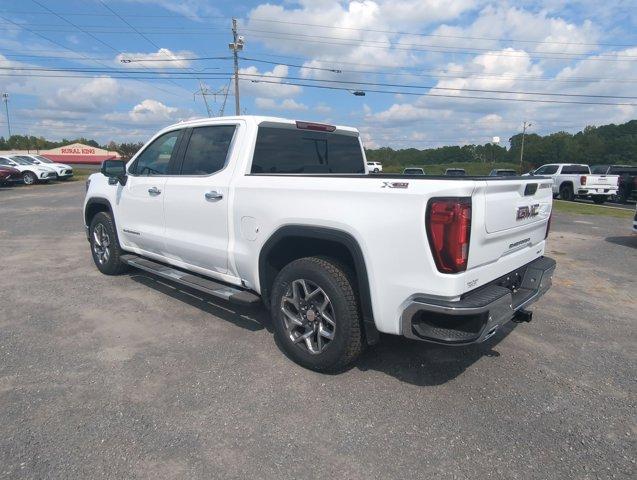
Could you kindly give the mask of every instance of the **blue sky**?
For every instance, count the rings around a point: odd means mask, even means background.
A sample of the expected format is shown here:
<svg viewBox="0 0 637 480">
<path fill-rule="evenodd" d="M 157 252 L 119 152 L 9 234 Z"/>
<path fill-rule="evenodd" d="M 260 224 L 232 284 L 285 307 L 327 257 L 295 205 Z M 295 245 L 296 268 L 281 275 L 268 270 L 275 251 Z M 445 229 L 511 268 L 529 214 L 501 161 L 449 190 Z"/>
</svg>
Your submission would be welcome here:
<svg viewBox="0 0 637 480">
<path fill-rule="evenodd" d="M 12 132 L 55 138 L 85 136 L 102 141 L 141 141 L 168 123 L 208 115 L 201 95 L 194 95 L 202 83 L 211 93 L 229 86 L 231 18 L 236 17 L 246 46 L 241 55 L 241 105 L 243 113 L 272 115 L 350 125 L 360 129 L 366 145 L 425 148 L 449 144 L 488 143 L 496 135 L 506 147 L 510 136 L 520 131 L 523 121 L 532 122 L 530 131 L 544 134 L 560 130 L 575 132 L 586 126 L 637 119 L 637 2 L 633 1 L 578 1 L 384 0 L 350 2 L 334 0 L 252 1 L 86 0 L 82 1 L 4 0 L 0 6 L 0 91 L 8 92 Z M 218 115 L 224 95 L 208 96 L 211 110 Z M 234 101 L 232 88 L 224 112 L 234 114 Z M 4 112 L 0 117 L 0 135 L 8 134 Z M 365 96 L 354 96 L 356 90 L 365 91 Z"/>
</svg>

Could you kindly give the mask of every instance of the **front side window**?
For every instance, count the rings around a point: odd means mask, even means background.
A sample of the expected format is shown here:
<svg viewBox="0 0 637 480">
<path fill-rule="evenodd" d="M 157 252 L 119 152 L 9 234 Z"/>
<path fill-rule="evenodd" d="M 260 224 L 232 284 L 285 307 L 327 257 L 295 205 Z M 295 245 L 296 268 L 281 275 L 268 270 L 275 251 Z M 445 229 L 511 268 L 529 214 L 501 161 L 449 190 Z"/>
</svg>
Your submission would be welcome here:
<svg viewBox="0 0 637 480">
<path fill-rule="evenodd" d="M 181 170 L 181 175 L 209 175 L 222 169 L 225 165 L 228 153 L 234 134 L 235 126 L 231 125 L 217 125 L 215 126 L 198 127 L 193 129 L 184 157 Z"/>
<path fill-rule="evenodd" d="M 28 165 L 32 165 L 35 163 L 29 159 L 28 159 L 25 157 L 19 156 L 11 158 L 17 163 L 17 164 L 25 166 Z"/>
<path fill-rule="evenodd" d="M 55 163 L 53 162 L 47 158 L 39 155 L 34 155 L 34 159 L 35 158 L 40 161 L 44 163 Z"/>
<path fill-rule="evenodd" d="M 13 166 L 16 165 L 9 160 L 2 158 L 0 158 L 0 165 L 11 166 Z"/>
<path fill-rule="evenodd" d="M 138 156 L 129 172 L 134 175 L 147 176 L 166 175 L 168 171 L 168 167 L 172 156 L 175 152 L 175 147 L 182 130 L 177 130 L 163 134 L 155 140 Z"/>
<path fill-rule="evenodd" d="M 311 173 L 365 174 L 365 163 L 358 137 L 335 133 L 329 133 L 287 128 L 267 127 L 259 127 L 252 165 L 251 173 L 276 173 L 280 174 Z"/>
<path fill-rule="evenodd" d="M 559 166 L 557 165 L 548 165 L 541 167 L 535 171 L 535 174 L 540 175 L 551 175 L 557 173 Z"/>
</svg>

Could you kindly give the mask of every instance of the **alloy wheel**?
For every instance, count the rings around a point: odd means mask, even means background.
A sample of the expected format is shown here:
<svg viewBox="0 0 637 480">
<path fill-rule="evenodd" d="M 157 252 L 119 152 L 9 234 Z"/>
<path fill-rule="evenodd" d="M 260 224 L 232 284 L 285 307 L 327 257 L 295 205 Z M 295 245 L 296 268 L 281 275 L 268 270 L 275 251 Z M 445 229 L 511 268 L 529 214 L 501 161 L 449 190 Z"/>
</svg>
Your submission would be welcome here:
<svg viewBox="0 0 637 480">
<path fill-rule="evenodd" d="M 305 279 L 298 279 L 291 282 L 286 293 L 282 298 L 281 307 L 285 328 L 290 341 L 312 354 L 318 354 L 324 351 L 334 338 L 336 325 L 334 308 L 328 296 L 323 289 L 313 282 Z"/>
<path fill-rule="evenodd" d="M 93 233 L 93 250 L 98 261 L 102 265 L 108 262 L 110 255 L 110 239 L 108 234 L 103 224 L 99 223 L 94 227 Z"/>
</svg>

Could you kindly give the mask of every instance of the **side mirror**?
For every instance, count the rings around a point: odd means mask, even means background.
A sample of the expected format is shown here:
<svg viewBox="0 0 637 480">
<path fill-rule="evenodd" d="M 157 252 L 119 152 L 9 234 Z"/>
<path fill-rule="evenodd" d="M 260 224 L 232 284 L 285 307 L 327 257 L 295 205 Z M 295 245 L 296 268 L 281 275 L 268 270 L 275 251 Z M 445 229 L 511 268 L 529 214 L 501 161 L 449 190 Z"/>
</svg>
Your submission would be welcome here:
<svg viewBox="0 0 637 480">
<path fill-rule="evenodd" d="M 105 176 L 109 178 L 109 183 L 113 182 L 113 184 L 118 181 L 120 184 L 125 185 L 127 181 L 126 167 L 126 163 L 121 160 L 105 160 L 102 164 L 100 172 Z"/>
</svg>

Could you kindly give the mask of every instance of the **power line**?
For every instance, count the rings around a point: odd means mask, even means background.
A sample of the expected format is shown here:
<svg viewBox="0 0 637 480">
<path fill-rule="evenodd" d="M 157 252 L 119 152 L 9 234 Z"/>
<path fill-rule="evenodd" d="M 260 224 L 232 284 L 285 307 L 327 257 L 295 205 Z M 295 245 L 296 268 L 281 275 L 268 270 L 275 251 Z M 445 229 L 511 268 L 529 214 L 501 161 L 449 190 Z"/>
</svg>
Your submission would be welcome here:
<svg viewBox="0 0 637 480">
<path fill-rule="evenodd" d="M 84 58 L 89 60 L 89 57 L 66 46 L 34 30 L 30 29 L 15 22 L 7 18 L 0 15 L 0 19 L 7 21 L 22 29 L 31 33 L 49 42 Z M 176 93 L 165 90 L 155 85 L 150 85 L 154 88 L 165 93 L 172 95 L 177 95 Z M 94 61 L 97 63 L 110 69 L 110 66 L 100 61 Z"/>
<path fill-rule="evenodd" d="M 538 103 L 565 104 L 598 105 L 627 106 L 637 106 L 637 103 L 622 103 L 600 102 L 569 101 L 559 100 L 528 99 L 495 97 L 473 96 L 462 96 L 439 94 L 385 90 L 365 89 L 365 92 L 389 94 L 397 94 L 413 96 L 434 97 L 440 97 L 452 99 L 470 99 L 485 100 L 506 101 L 513 102 L 517 101 L 521 102 Z M 244 81 L 249 81 L 257 83 L 264 83 L 284 85 L 288 85 L 344 91 L 350 91 L 350 88 L 321 85 L 316 85 L 303 83 L 270 81 L 264 80 L 254 80 L 241 78 Z"/>
<path fill-rule="evenodd" d="M 45 10 L 56 16 L 58 18 L 72 26 L 81 32 L 89 36 L 106 47 L 112 50 L 121 55 L 124 54 L 116 48 L 87 31 L 82 28 L 44 5 L 38 0 L 30 0 L 34 3 L 38 5 Z M 172 80 L 168 80 L 179 88 L 186 89 L 174 81 Z"/>
<path fill-rule="evenodd" d="M 506 90 L 486 89 L 464 88 L 444 87 L 433 85 L 396 84 L 392 83 L 337 80 L 317 79 L 304 79 L 303 77 L 281 76 L 266 74 L 257 74 L 241 73 L 240 76 L 274 79 L 301 80 L 315 82 L 338 84 L 346 84 L 351 85 L 419 89 L 483 93 L 491 93 L 525 95 L 590 98 L 637 99 L 637 96 L 627 96 L 609 95 L 564 93 L 546 92 L 537 92 Z M 115 74 L 128 73 L 128 71 L 104 70 L 81 68 L 50 68 L 36 67 L 32 68 L 0 67 L 0 71 L 4 70 L 15 71 L 32 71 L 93 73 L 111 73 Z M 165 75 L 164 71 L 149 71 L 130 71 L 130 73 L 141 74 L 147 73 L 150 74 Z M 169 75 L 191 76 L 195 74 L 190 72 L 169 72 Z M 214 75 L 231 75 L 227 72 L 220 72 Z"/>
<path fill-rule="evenodd" d="M 413 32 L 396 30 L 380 29 L 360 28 L 280 20 L 260 18 L 250 18 L 248 22 L 260 22 L 293 25 L 334 30 L 356 31 L 411 36 L 468 40 L 476 40 L 506 42 L 539 44 L 554 45 L 571 45 L 617 47 L 633 47 L 634 44 L 619 43 L 591 42 L 571 42 L 548 40 L 538 40 L 514 38 L 503 38 L 479 36 L 459 35 Z M 189 20 L 211 19 L 230 20 L 230 17 L 219 15 L 190 15 L 182 13 L 180 16 Z M 132 18 L 175 18 L 175 14 L 144 14 L 136 13 L 122 16 Z M 60 15 L 69 16 L 109 17 L 111 15 L 89 12 L 64 12 Z M 4 14 L 23 15 L 49 15 L 49 12 L 33 11 L 3 11 Z"/>
</svg>

